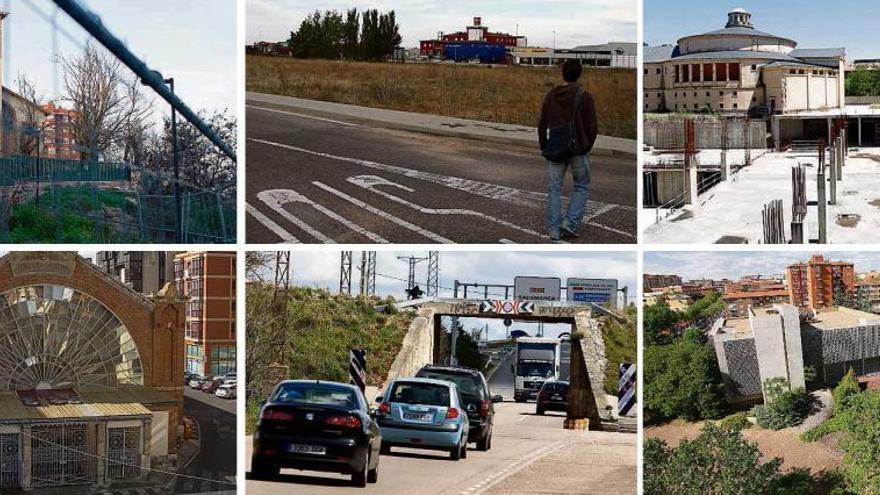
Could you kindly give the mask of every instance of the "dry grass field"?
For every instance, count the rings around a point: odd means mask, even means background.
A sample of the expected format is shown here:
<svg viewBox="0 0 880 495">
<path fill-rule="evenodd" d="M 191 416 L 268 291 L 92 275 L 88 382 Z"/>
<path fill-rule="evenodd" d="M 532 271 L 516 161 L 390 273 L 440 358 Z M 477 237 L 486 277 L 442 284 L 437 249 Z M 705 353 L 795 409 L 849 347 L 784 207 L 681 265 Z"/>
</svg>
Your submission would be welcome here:
<svg viewBox="0 0 880 495">
<path fill-rule="evenodd" d="M 441 64 L 399 64 L 297 59 L 248 55 L 247 60 L 247 90 L 310 99 L 495 122 L 536 126 L 541 104 L 546 92 L 561 81 L 559 69 L 512 66 L 492 66 Z M 600 134 L 632 139 L 636 139 L 636 72 L 632 70 L 586 68 L 580 83 L 595 96 Z"/>
</svg>

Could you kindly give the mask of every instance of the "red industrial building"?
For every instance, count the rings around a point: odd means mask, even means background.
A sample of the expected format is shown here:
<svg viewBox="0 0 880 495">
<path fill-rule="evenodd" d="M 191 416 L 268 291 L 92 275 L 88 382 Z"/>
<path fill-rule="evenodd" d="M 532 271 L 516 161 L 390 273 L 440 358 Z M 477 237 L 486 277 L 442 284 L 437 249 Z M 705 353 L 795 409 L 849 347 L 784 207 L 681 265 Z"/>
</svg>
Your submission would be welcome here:
<svg viewBox="0 0 880 495">
<path fill-rule="evenodd" d="M 512 35 L 507 33 L 490 32 L 488 27 L 482 25 L 482 17 L 474 17 L 472 25 L 467 27 L 465 31 L 461 31 L 445 34 L 439 31 L 437 39 L 425 40 L 420 41 L 420 54 L 425 56 L 434 57 L 443 57 L 446 43 L 463 42 L 474 42 L 494 44 L 501 44 L 509 48 L 527 45 L 527 40 L 525 36 Z"/>
<path fill-rule="evenodd" d="M 45 156 L 51 158 L 73 160 L 81 160 L 81 155 L 74 137 L 73 128 L 73 122 L 76 116 L 74 111 L 57 106 L 51 101 L 41 109 L 46 113 L 42 136 L 42 145 Z"/>
</svg>

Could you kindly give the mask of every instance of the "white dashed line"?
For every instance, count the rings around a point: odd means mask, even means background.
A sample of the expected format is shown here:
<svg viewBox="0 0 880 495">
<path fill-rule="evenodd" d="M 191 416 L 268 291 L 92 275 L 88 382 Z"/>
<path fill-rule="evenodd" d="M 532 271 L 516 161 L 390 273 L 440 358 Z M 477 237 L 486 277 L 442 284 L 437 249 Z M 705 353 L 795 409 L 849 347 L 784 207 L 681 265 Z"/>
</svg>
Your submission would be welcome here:
<svg viewBox="0 0 880 495">
<path fill-rule="evenodd" d="M 330 119 L 322 117 L 275 109 L 251 105 L 247 105 L 247 108 L 255 109 L 270 112 L 289 115 L 323 121 L 353 127 L 360 127 L 358 124 Z"/>
<path fill-rule="evenodd" d="M 257 196 L 261 201 L 274 211 L 299 228 L 323 243 L 331 243 L 334 241 L 283 208 L 285 197 L 277 194 L 278 190 L 270 190 L 258 193 Z"/>
<path fill-rule="evenodd" d="M 471 487 L 461 492 L 461 495 L 477 495 L 482 493 L 501 481 L 514 474 L 540 459 L 570 444 L 565 441 L 559 441 L 532 452 L 510 463 L 501 470 L 495 473 L 488 475 L 485 479 Z"/>
</svg>

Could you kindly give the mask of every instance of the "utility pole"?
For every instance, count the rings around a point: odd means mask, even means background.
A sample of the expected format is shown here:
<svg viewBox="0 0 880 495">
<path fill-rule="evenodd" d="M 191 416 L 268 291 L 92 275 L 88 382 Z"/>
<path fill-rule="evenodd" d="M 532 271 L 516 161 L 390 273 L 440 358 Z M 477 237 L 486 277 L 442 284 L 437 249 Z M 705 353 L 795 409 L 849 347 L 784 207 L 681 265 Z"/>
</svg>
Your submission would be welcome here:
<svg viewBox="0 0 880 495">
<path fill-rule="evenodd" d="M 376 259 L 376 251 L 362 251 L 361 255 L 360 280 L 360 284 L 359 295 L 369 297 L 375 295 Z"/>
<path fill-rule="evenodd" d="M 352 260 L 352 251 L 342 251 L 341 254 L 340 279 L 339 286 L 339 293 L 344 294 L 351 295 L 351 282 Z"/>
<path fill-rule="evenodd" d="M 177 124 L 176 113 L 176 108 L 172 105 L 171 121 L 172 133 L 172 146 L 174 178 L 174 194 L 176 218 L 176 243 L 183 243 L 182 208 L 180 189 L 180 179 Z M 170 87 L 171 94 L 175 95 L 175 88 L 174 77 L 162 80 Z"/>
<path fill-rule="evenodd" d="M 407 286 L 407 290 L 412 289 L 415 285 L 415 268 L 418 263 L 428 260 L 428 258 L 419 257 L 411 256 L 407 257 L 403 256 L 398 256 L 398 260 L 407 261 L 409 266 Z"/>
<path fill-rule="evenodd" d="M 437 297 L 439 294 L 439 251 L 430 251 L 428 257 L 428 274 L 426 288 L 426 293 L 427 297 Z"/>
</svg>

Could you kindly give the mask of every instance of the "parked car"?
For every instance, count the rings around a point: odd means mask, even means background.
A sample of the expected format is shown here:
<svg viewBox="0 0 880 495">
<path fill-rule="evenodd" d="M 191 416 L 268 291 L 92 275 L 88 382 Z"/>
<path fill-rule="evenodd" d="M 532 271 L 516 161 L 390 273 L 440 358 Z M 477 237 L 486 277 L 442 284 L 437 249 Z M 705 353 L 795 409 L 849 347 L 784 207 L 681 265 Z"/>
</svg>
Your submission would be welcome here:
<svg viewBox="0 0 880 495">
<path fill-rule="evenodd" d="M 375 415 L 382 436 L 381 453 L 386 454 L 391 453 L 391 448 L 395 446 L 449 451 L 451 460 L 466 459 L 469 428 L 469 421 L 460 397 L 457 385 L 450 381 L 422 378 L 405 378 L 392 381 L 387 387 L 385 395 L 376 398 L 379 405 Z"/>
<path fill-rule="evenodd" d="M 450 381 L 456 384 L 469 421 L 469 427 L 468 442 L 477 444 L 477 450 L 486 451 L 491 448 L 491 444 L 494 420 L 494 403 L 502 402 L 503 398 L 499 395 L 492 395 L 484 376 L 479 370 L 468 367 L 427 365 L 417 372 L 416 377 L 427 378 Z"/>
<path fill-rule="evenodd" d="M 237 386 L 236 382 L 232 381 L 221 385 L 216 389 L 215 394 L 218 397 L 230 399 L 236 398 L 237 390 Z"/>
<path fill-rule="evenodd" d="M 558 411 L 567 411 L 568 403 L 568 398 L 569 382 L 565 381 L 546 381 L 539 391 L 536 400 L 536 414 L 543 415 L 545 411 L 549 410 Z"/>
<path fill-rule="evenodd" d="M 190 378 L 188 383 L 191 388 L 196 389 L 200 389 L 202 385 L 207 378 L 199 376 L 200 375 L 193 374 Z"/>
<path fill-rule="evenodd" d="M 352 484 L 361 487 L 377 482 L 382 440 L 379 428 L 370 415 L 369 407 L 360 389 L 352 385 L 326 381 L 286 380 L 277 385 L 267 401 L 262 406 L 253 439 L 252 476 L 256 479 L 277 476 L 281 468 L 287 468 L 351 474 Z"/>
<path fill-rule="evenodd" d="M 223 375 L 222 379 L 224 384 L 233 381 L 237 381 L 237 373 L 235 372 L 230 372 Z"/>
<path fill-rule="evenodd" d="M 200 390 L 206 393 L 215 393 L 216 391 L 222 383 L 222 378 L 215 377 L 208 380 L 205 380 L 202 384 Z"/>
</svg>

